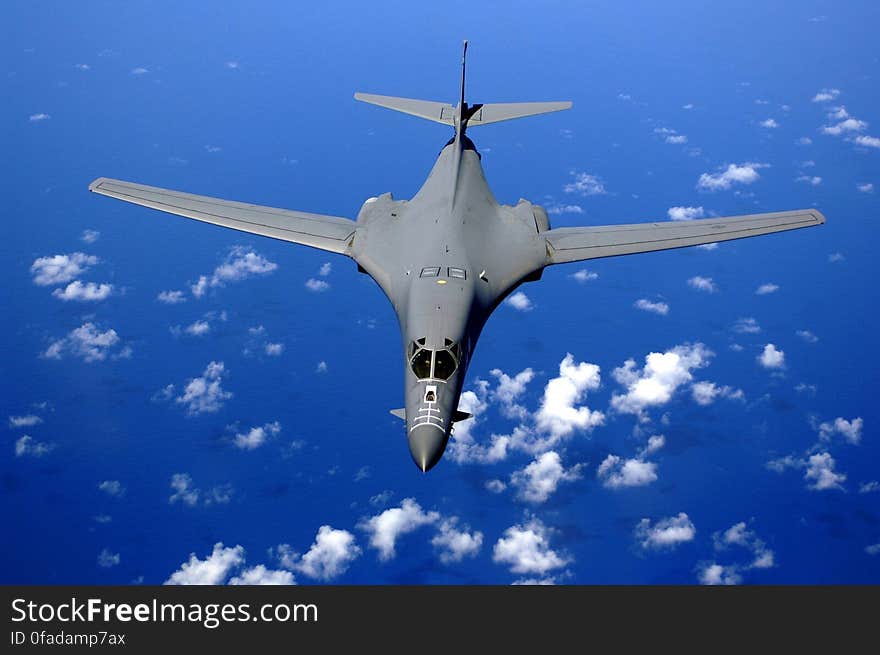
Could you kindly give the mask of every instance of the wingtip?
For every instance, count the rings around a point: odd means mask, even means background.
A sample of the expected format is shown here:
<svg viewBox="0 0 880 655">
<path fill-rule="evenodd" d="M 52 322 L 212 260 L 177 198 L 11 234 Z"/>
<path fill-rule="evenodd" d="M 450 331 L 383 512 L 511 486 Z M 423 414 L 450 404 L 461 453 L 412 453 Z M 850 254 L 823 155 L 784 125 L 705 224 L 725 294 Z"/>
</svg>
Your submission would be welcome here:
<svg viewBox="0 0 880 655">
<path fill-rule="evenodd" d="M 90 192 L 95 192 L 97 189 L 107 178 L 103 177 L 99 177 L 90 183 L 88 188 Z"/>
<path fill-rule="evenodd" d="M 823 224 L 826 222 L 826 218 L 823 213 L 815 209 L 809 210 L 813 216 L 818 224 Z"/>
</svg>

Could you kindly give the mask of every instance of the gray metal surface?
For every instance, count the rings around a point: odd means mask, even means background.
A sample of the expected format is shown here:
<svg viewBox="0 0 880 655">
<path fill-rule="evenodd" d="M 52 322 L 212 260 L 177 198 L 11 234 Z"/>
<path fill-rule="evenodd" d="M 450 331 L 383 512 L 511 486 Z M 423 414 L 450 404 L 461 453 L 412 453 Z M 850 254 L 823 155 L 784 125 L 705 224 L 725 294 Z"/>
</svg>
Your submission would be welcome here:
<svg viewBox="0 0 880 655">
<path fill-rule="evenodd" d="M 791 211 L 696 220 L 586 227 L 559 228 L 548 231 L 544 235 L 549 245 L 548 264 L 552 264 L 677 248 L 737 239 L 814 226 L 825 222 L 825 217 L 815 209 Z"/>
<path fill-rule="evenodd" d="M 424 184 L 411 200 L 396 200 L 388 193 L 365 201 L 355 220 L 239 203 L 103 178 L 94 181 L 89 190 L 122 200 L 230 228 L 348 255 L 379 284 L 393 305 L 399 322 L 403 349 L 405 408 L 390 410 L 404 421 L 411 457 L 423 472 L 437 464 L 445 449 L 454 422 L 469 418 L 457 409 L 465 375 L 481 331 L 494 308 L 520 284 L 539 279 L 544 268 L 551 264 L 682 247 L 820 225 L 825 219 L 816 209 L 690 221 L 550 229 L 547 212 L 523 199 L 514 206 L 499 204 L 488 187 L 476 148 L 465 133 L 470 121 L 487 123 L 568 108 L 571 103 L 518 103 L 469 106 L 464 99 L 464 59 L 463 55 L 461 94 L 457 105 L 357 93 L 357 99 L 454 126 L 454 137 L 442 150 Z"/>
<path fill-rule="evenodd" d="M 90 191 L 150 208 L 229 228 L 313 247 L 336 253 L 346 253 L 349 241 L 355 231 L 355 223 L 349 219 L 261 206 L 197 195 L 102 177 L 95 180 L 89 186 Z"/>
</svg>

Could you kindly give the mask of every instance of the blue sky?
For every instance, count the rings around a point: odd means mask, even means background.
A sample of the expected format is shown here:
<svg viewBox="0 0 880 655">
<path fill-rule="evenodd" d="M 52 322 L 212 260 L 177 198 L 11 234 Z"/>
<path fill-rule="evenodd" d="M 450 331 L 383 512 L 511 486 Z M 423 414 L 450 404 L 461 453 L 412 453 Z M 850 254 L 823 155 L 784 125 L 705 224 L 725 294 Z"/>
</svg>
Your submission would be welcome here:
<svg viewBox="0 0 880 655">
<path fill-rule="evenodd" d="M 342 583 L 879 583 L 880 576 L 880 448 L 876 436 L 876 241 L 880 188 L 880 117 L 877 94 L 877 3 L 596 3 L 445 4 L 440 11 L 405 3 L 331 4 L 30 3 L 7 6 L 3 30 L 2 189 L 5 200 L 3 253 L 1 520 L 9 527 L 0 572 L 3 583 L 257 582 Z M 491 317 L 470 366 L 464 401 L 476 414 L 428 476 L 412 465 L 401 423 L 387 412 L 403 403 L 397 320 L 379 288 L 343 257 L 206 226 L 88 194 L 89 181 L 105 176 L 248 202 L 353 217 L 366 198 L 389 190 L 401 199 L 413 196 L 449 135 L 442 127 L 353 102 L 354 90 L 455 101 L 461 38 L 471 39 L 468 99 L 479 101 L 573 100 L 573 111 L 473 130 L 487 177 L 500 202 L 527 198 L 549 208 L 554 226 L 632 222 L 817 207 L 829 218 L 821 228 L 694 249 L 552 267 Z"/>
</svg>

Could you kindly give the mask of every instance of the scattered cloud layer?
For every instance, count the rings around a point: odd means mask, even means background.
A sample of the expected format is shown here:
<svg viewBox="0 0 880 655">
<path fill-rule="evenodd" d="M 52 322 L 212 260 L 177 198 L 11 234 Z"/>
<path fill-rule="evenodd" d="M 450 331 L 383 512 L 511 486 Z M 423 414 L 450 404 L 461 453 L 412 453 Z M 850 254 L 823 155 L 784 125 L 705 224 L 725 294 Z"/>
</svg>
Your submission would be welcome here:
<svg viewBox="0 0 880 655">
<path fill-rule="evenodd" d="M 41 286 L 52 286 L 67 283 L 80 276 L 90 268 L 98 263 L 98 257 L 78 252 L 63 254 L 38 258 L 32 264 L 30 268 L 34 284 Z"/>
<path fill-rule="evenodd" d="M 197 298 L 201 298 L 209 289 L 222 287 L 229 283 L 244 280 L 255 276 L 266 275 L 278 269 L 278 265 L 247 247 L 236 246 L 231 248 L 223 263 L 216 267 L 210 275 L 201 275 L 195 284 L 191 285 L 191 293 Z"/>
<path fill-rule="evenodd" d="M 711 191 L 726 190 L 735 185 L 750 185 L 760 178 L 758 170 L 769 167 L 770 164 L 750 162 L 740 164 L 731 164 L 715 173 L 703 173 L 697 183 L 697 188 L 702 190 Z"/>
<path fill-rule="evenodd" d="M 493 550 L 493 562 L 507 566 L 513 574 L 530 574 L 543 575 L 566 566 L 571 562 L 571 558 L 551 548 L 552 530 L 536 517 L 532 517 L 523 523 L 508 527 L 495 544 Z"/>
<path fill-rule="evenodd" d="M 676 516 L 666 517 L 654 523 L 648 518 L 644 518 L 636 525 L 634 533 L 636 540 L 644 550 L 671 550 L 694 539 L 696 534 L 696 528 L 686 513 L 681 512 Z"/>
</svg>

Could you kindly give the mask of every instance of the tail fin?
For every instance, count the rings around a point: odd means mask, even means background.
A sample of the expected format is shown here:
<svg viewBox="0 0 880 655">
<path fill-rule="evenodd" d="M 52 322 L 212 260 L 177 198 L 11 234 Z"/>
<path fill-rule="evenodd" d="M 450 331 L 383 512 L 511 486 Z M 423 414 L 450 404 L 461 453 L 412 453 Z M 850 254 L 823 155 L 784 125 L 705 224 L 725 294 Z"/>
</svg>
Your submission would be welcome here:
<svg viewBox="0 0 880 655">
<path fill-rule="evenodd" d="M 355 99 L 436 122 L 458 127 L 460 123 L 462 132 L 469 126 L 484 125 L 524 117 L 565 110 L 573 107 L 571 102 L 494 103 L 469 105 L 465 100 L 465 83 L 466 55 L 468 42 L 464 41 L 462 57 L 461 88 L 458 106 L 439 102 L 362 93 L 358 92 L 354 94 Z"/>
</svg>

